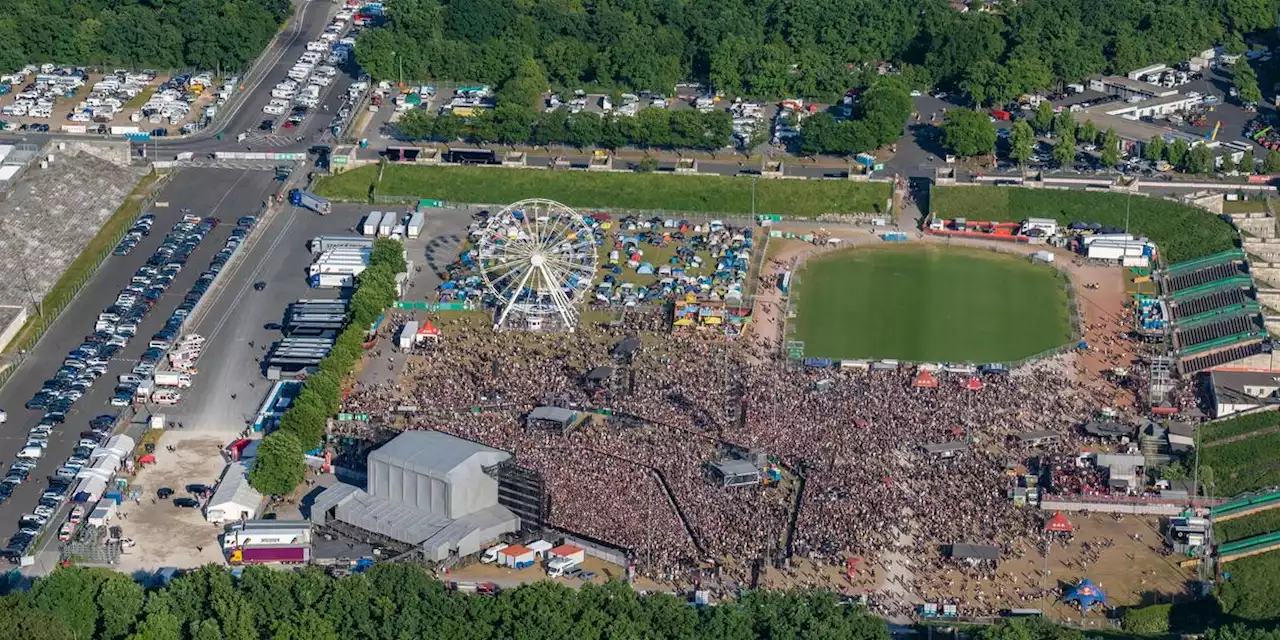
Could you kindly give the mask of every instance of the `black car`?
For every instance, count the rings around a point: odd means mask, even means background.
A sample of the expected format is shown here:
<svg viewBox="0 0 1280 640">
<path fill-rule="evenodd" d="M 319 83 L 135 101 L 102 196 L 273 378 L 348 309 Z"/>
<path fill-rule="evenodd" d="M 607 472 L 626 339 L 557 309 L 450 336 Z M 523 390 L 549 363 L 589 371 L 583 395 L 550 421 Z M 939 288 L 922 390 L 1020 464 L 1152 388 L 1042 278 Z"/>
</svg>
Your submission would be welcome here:
<svg viewBox="0 0 1280 640">
<path fill-rule="evenodd" d="M 176 498 L 172 501 L 175 507 L 186 508 L 200 508 L 200 501 L 190 498 Z"/>
<path fill-rule="evenodd" d="M 266 131 L 270 131 L 274 129 L 274 120 L 267 119 L 262 121 L 259 127 L 259 130 Z"/>
<path fill-rule="evenodd" d="M 185 487 L 187 493 L 198 496 L 203 497 L 210 493 L 211 489 L 207 486 L 202 484 L 190 484 Z"/>
<path fill-rule="evenodd" d="M 259 281 L 254 283 L 253 288 L 257 291 L 263 291 L 267 286 L 267 282 L 263 281 Z"/>
<path fill-rule="evenodd" d="M 108 414 L 102 414 L 91 419 L 89 423 L 90 427 L 95 428 L 102 427 L 111 428 L 116 422 L 118 417 Z"/>
<path fill-rule="evenodd" d="M 263 329 L 271 331 L 283 331 L 283 324 L 273 322 L 264 324 Z"/>
<path fill-rule="evenodd" d="M 162 500 L 171 498 L 170 497 L 174 494 L 174 490 L 170 488 L 166 487 L 162 487 L 157 490 L 157 498 Z"/>
</svg>

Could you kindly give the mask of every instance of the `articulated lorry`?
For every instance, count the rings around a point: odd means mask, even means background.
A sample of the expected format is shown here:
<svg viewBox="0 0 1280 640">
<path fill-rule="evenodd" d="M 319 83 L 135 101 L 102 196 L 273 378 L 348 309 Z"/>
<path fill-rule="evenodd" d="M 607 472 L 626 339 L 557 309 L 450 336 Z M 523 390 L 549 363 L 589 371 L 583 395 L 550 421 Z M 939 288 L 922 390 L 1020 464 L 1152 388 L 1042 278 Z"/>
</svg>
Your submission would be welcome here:
<svg viewBox="0 0 1280 640">
<path fill-rule="evenodd" d="M 316 212 L 322 215 L 327 215 L 331 210 L 331 204 L 327 201 L 307 191 L 300 189 L 293 189 L 289 195 L 289 201 L 292 205 L 306 208 Z"/>
<path fill-rule="evenodd" d="M 230 564 L 300 563 L 307 563 L 310 559 L 310 549 L 305 546 L 252 546 L 232 550 L 229 559 Z"/>
</svg>

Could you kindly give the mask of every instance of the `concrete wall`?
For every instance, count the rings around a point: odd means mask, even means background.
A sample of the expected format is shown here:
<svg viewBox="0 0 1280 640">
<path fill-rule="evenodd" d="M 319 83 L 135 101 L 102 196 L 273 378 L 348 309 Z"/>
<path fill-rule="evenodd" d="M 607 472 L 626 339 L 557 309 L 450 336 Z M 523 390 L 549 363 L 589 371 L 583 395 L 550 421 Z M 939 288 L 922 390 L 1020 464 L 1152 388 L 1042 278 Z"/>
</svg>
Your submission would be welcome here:
<svg viewBox="0 0 1280 640">
<path fill-rule="evenodd" d="M 1257 298 L 1261 304 L 1273 310 L 1280 311 L 1280 289 L 1262 288 L 1257 288 Z"/>
<path fill-rule="evenodd" d="M 1250 261 L 1250 270 L 1259 284 L 1271 287 L 1280 287 L 1280 262 L 1258 262 Z"/>
<path fill-rule="evenodd" d="M 55 154 L 55 163 L 57 154 L 68 155 L 80 151 L 119 166 L 128 166 L 131 161 L 130 152 L 131 144 L 126 141 L 73 141 L 69 142 L 60 142 L 45 152 Z M 58 149 L 58 147 L 65 146 L 65 150 Z"/>
<path fill-rule="evenodd" d="M 1 308 L 12 314 L 12 319 L 0 331 L 0 350 L 3 350 L 14 339 L 25 323 L 29 316 L 29 312 L 27 306 L 10 305 L 5 305 Z"/>
</svg>

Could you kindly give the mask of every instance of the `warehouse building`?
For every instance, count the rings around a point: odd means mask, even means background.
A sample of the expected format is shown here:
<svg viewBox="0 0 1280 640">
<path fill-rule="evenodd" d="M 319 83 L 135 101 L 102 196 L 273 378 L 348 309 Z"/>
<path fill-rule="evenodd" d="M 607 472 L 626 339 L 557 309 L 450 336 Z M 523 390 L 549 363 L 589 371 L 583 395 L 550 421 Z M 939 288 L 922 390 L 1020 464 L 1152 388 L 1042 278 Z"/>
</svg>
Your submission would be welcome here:
<svg viewBox="0 0 1280 640">
<path fill-rule="evenodd" d="M 368 456 L 368 490 L 346 484 L 330 487 L 317 496 L 311 511 L 311 521 L 318 526 L 334 520 L 402 543 L 421 547 L 425 559 L 438 562 L 479 552 L 485 545 L 520 529 L 520 518 L 498 502 L 498 481 L 493 471 L 501 463 L 510 459 L 509 453 L 437 431 L 413 431 L 403 433 Z"/>
</svg>

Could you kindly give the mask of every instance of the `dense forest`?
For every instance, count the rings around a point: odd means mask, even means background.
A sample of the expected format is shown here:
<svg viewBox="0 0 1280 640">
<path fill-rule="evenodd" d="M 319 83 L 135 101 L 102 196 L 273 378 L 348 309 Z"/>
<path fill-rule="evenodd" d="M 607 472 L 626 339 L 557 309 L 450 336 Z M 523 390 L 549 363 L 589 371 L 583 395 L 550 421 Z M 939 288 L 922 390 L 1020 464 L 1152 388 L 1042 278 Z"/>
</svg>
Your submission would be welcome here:
<svg viewBox="0 0 1280 640">
<path fill-rule="evenodd" d="M 1125 72 L 1150 63 L 1183 59 L 1218 43 L 1242 49 L 1242 35 L 1275 26 L 1280 0 L 1025 0 L 994 12 L 956 12 L 943 0 L 640 0 L 522 0 L 398 0 L 383 27 L 364 31 L 357 41 L 357 59 L 375 78 L 474 81 L 502 84 L 529 59 L 538 62 L 553 88 L 670 91 L 678 81 L 705 81 L 726 94 L 765 98 L 800 97 L 828 100 L 866 82 L 880 60 L 894 63 L 913 84 L 962 90 L 978 102 L 999 102 L 1025 91 L 1047 88 L 1061 81 L 1074 82 L 1093 72 Z"/>
<path fill-rule="evenodd" d="M 0 0 L 0 72 L 7 73 L 30 63 L 52 62 L 57 64 L 166 69 L 245 70 L 261 52 L 291 10 L 290 0 L 48 0 Z"/>
<path fill-rule="evenodd" d="M 560 584 L 544 582 L 501 592 L 492 598 L 449 591 L 418 566 L 383 563 L 362 574 L 335 579 L 314 568 L 296 572 L 249 566 L 238 579 L 224 568 L 209 566 L 175 578 L 167 587 L 147 590 L 125 574 L 105 569 L 63 568 L 36 582 L 31 589 L 0 598 L 0 638 L 39 640 L 94 638 L 102 640 L 255 640 L 260 638 L 308 640 L 429 638 L 435 640 L 527 639 L 531 640 L 658 639 L 747 640 L 751 638 L 851 640 L 889 640 L 886 623 L 855 606 L 843 606 L 832 593 L 749 593 L 733 604 L 698 609 L 669 594 L 641 596 L 630 586 L 619 582 L 572 589 Z"/>
</svg>

